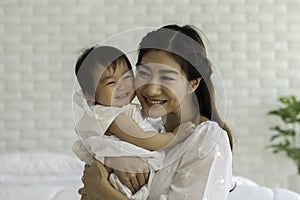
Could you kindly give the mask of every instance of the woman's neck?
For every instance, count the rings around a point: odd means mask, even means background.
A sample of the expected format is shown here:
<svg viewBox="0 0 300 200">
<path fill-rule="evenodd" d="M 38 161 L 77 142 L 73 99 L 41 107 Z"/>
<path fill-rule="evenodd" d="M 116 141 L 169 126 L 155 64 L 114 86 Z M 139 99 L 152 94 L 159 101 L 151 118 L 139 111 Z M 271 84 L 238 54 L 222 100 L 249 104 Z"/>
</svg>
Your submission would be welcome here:
<svg viewBox="0 0 300 200">
<path fill-rule="evenodd" d="M 186 97 L 184 101 L 182 102 L 180 107 L 176 110 L 174 112 L 170 113 L 166 116 L 166 120 L 165 125 L 164 125 L 167 131 L 173 131 L 180 123 L 187 122 L 192 122 L 196 125 L 200 124 L 199 123 L 199 118 L 200 116 L 198 111 L 197 113 L 198 107 L 192 100 L 192 98 Z"/>
</svg>

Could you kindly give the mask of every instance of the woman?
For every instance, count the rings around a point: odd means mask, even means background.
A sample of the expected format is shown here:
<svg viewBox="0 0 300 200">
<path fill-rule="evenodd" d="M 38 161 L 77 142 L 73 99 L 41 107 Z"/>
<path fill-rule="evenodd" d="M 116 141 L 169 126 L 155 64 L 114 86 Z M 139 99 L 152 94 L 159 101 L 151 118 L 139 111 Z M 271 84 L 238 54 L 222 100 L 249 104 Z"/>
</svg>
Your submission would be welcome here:
<svg viewBox="0 0 300 200">
<path fill-rule="evenodd" d="M 164 167 L 156 173 L 152 181 L 149 196 L 149 200 L 166 199 L 226 199 L 229 192 L 232 187 L 231 172 L 231 150 L 232 144 L 230 131 L 220 118 L 216 109 L 213 97 L 214 92 L 211 77 L 212 72 L 210 63 L 206 55 L 205 45 L 198 34 L 192 26 L 167 25 L 146 35 L 140 43 L 137 65 L 136 86 L 136 94 L 143 108 L 144 115 L 152 117 L 164 117 L 166 131 L 170 131 L 183 122 L 192 121 L 196 126 L 195 131 L 186 139 L 174 147 L 165 149 L 166 155 Z M 101 163 L 97 162 L 94 166 L 86 167 L 83 178 L 84 188 L 79 191 L 84 199 L 128 199 L 113 188 L 107 180 L 108 173 Z M 135 176 L 131 173 L 127 173 L 131 177 L 123 180 L 132 180 L 131 185 L 143 184 L 145 179 L 139 178 L 140 174 Z"/>
</svg>

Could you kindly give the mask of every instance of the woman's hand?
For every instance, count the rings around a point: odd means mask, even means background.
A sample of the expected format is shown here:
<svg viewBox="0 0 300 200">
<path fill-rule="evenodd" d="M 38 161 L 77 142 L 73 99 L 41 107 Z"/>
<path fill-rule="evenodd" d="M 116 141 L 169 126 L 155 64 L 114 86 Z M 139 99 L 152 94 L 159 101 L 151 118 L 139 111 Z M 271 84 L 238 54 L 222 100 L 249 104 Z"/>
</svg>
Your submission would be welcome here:
<svg viewBox="0 0 300 200">
<path fill-rule="evenodd" d="M 114 189 L 108 180 L 109 174 L 106 167 L 100 162 L 98 160 L 94 160 L 94 164 L 91 166 L 85 166 L 83 174 L 82 181 L 85 186 L 78 191 L 81 196 L 81 200 L 88 200 L 109 199 L 128 199 L 122 194 Z M 121 178 L 120 180 L 124 179 L 132 189 L 135 193 L 132 182 L 133 183 L 137 182 L 142 185 L 139 188 L 147 182 L 149 174 L 148 169 L 146 162 L 138 158 L 130 157 L 123 157 L 121 158 L 114 158 L 108 159 L 109 163 L 116 168 L 120 169 L 120 165 L 119 167 L 118 164 L 122 164 L 127 167 L 121 169 L 131 169 L 135 172 L 139 171 L 144 173 L 132 173 L 116 170 Z"/>
<path fill-rule="evenodd" d="M 135 157 L 117 157 L 113 158 L 111 157 L 109 158 L 105 158 L 105 165 L 106 165 L 111 168 L 113 172 L 117 175 L 121 182 L 127 186 L 131 191 L 133 194 L 137 191 L 143 186 L 147 183 L 149 176 L 149 168 L 147 162 L 139 158 Z"/>
<path fill-rule="evenodd" d="M 94 164 L 91 166 L 85 165 L 83 174 L 82 179 L 83 185 L 84 183 L 84 188 L 79 189 L 79 194 L 82 195 L 81 199 L 84 200 L 89 199 L 87 200 L 105 199 L 102 197 L 108 195 L 106 194 L 108 190 L 107 189 L 111 187 L 110 183 L 108 182 L 108 178 L 109 174 L 106 169 L 104 165 L 97 160 L 94 160 Z"/>
</svg>

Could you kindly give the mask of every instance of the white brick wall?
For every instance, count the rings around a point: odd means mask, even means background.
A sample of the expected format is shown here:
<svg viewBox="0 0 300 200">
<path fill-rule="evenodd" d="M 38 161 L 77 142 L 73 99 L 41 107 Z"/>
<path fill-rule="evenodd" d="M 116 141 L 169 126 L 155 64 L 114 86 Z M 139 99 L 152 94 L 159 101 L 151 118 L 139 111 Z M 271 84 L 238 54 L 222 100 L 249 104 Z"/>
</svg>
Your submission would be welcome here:
<svg viewBox="0 0 300 200">
<path fill-rule="evenodd" d="M 300 57 L 300 0 L 294 0 L 192 0 L 149 0 L 145 1 L 133 0 L 124 1 L 94 0 L 81 1 L 61 0 L 0 0 L 0 7 L 0 117 L 0 152 L 27 150 L 45 150 L 71 153 L 70 149 L 75 137 L 73 126 L 71 103 L 71 96 L 74 79 L 73 68 L 79 49 L 93 43 L 99 42 L 114 34 L 137 27 L 160 26 L 168 23 L 193 24 L 202 29 L 208 39 L 209 54 L 222 74 L 227 96 L 227 113 L 226 118 L 235 135 L 234 166 L 235 174 L 246 176 L 268 186 L 286 186 L 287 175 L 297 172 L 290 160 L 286 159 L 284 155 L 274 155 L 264 148 L 268 141 L 270 134 L 268 127 L 277 122 L 274 118 L 266 116 L 266 112 L 277 105 L 276 100 L 279 95 L 295 94 L 300 98 Z"/>
</svg>

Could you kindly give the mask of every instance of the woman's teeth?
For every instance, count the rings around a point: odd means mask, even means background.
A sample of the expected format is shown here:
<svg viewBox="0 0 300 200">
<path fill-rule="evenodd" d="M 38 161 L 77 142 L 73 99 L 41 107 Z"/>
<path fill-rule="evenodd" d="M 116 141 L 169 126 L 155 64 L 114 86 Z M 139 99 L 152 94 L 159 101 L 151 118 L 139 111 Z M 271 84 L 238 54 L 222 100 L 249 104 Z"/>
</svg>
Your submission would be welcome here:
<svg viewBox="0 0 300 200">
<path fill-rule="evenodd" d="M 163 101 L 157 100 L 153 100 L 147 99 L 148 102 L 152 104 L 162 104 L 165 102 Z"/>
</svg>

